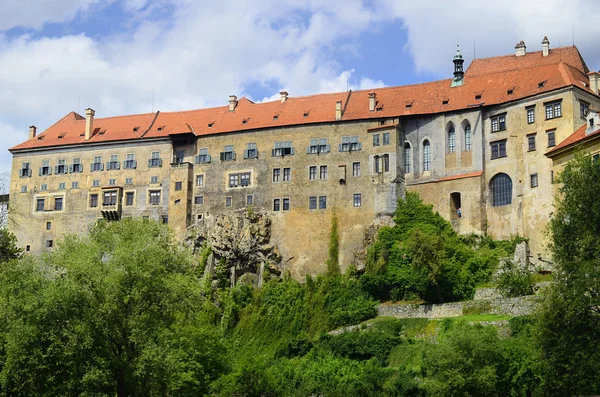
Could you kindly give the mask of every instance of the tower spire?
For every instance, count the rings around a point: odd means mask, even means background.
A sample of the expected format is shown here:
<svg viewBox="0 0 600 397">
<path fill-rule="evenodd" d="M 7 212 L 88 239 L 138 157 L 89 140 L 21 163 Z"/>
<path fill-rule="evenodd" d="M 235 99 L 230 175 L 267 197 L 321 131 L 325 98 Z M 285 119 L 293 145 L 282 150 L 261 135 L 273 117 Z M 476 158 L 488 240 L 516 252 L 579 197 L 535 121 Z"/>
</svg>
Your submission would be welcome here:
<svg viewBox="0 0 600 397">
<path fill-rule="evenodd" d="M 464 76 L 463 66 L 464 60 L 462 55 L 460 49 L 459 45 L 457 43 L 457 49 L 453 59 L 454 67 L 454 76 L 452 82 L 451 87 L 461 86 L 463 84 Z"/>
</svg>

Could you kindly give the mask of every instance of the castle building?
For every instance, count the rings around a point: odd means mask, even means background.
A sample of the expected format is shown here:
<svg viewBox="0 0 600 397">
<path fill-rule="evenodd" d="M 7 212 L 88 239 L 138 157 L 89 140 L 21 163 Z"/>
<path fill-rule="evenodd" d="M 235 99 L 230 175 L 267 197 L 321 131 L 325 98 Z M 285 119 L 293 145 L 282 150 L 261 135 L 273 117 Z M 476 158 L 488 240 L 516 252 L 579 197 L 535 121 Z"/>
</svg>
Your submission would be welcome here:
<svg viewBox="0 0 600 397">
<path fill-rule="evenodd" d="M 365 238 L 372 226 L 389 223 L 397 202 L 407 191 L 416 191 L 461 233 L 486 233 L 500 239 L 518 235 L 529 238 L 532 252 L 548 260 L 544 230 L 553 206 L 553 161 L 545 155 L 586 123 L 590 107 L 599 108 L 598 73 L 590 72 L 576 47 L 551 48 L 548 39 L 544 38 L 541 51 L 528 52 L 522 41 L 511 55 L 473 60 L 465 72 L 460 50 L 453 56 L 454 76 L 449 79 L 414 85 L 294 97 L 282 90 L 280 100 L 258 104 L 232 95 L 226 106 L 178 112 L 162 112 L 96 119 L 93 109 L 87 109 L 84 116 L 71 112 L 39 135 L 32 125 L 28 140 L 10 149 L 13 159 L 10 192 L 10 228 L 26 250 L 36 253 L 51 249 L 64 232 L 83 234 L 96 219 L 116 220 L 134 216 L 163 220 L 181 240 L 197 225 L 211 226 L 218 215 L 251 211 L 265 213 L 271 218 L 272 243 L 276 244 L 283 260 L 281 267 L 296 277 L 324 271 L 332 217 L 337 216 L 340 234 L 340 263 L 343 267 L 360 260 Z"/>
</svg>

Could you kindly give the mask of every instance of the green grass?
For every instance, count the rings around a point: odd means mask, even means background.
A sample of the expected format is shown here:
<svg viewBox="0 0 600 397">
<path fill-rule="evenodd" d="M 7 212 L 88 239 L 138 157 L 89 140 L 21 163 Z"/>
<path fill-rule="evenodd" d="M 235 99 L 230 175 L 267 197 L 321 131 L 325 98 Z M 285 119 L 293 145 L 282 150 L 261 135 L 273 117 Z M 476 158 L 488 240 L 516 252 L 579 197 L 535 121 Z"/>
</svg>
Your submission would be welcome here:
<svg viewBox="0 0 600 397">
<path fill-rule="evenodd" d="M 504 315 L 486 314 L 471 314 L 458 317 L 452 317 L 449 319 L 456 320 L 462 320 L 472 322 L 495 321 L 509 320 L 513 317 Z"/>
</svg>

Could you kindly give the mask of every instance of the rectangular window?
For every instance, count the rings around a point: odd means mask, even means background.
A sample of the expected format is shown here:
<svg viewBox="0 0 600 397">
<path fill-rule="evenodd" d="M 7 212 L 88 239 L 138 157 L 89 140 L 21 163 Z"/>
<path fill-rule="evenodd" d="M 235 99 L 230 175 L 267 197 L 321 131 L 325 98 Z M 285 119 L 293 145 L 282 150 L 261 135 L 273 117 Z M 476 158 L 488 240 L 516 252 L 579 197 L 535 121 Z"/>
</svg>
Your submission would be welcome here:
<svg viewBox="0 0 600 397">
<path fill-rule="evenodd" d="M 29 186 L 25 185 L 20 187 L 22 188 L 20 189 L 21 193 L 27 193 L 28 191 L 28 187 Z"/>
<path fill-rule="evenodd" d="M 229 174 L 229 182 L 228 184 L 229 188 L 245 187 L 250 186 L 251 177 L 251 173 L 249 172 L 243 172 L 245 173 L 241 173 Z"/>
<path fill-rule="evenodd" d="M 547 120 L 555 118 L 562 117 L 562 108 L 561 101 L 555 101 L 557 102 L 548 103 L 544 105 L 545 107 L 546 118 Z"/>
<path fill-rule="evenodd" d="M 134 203 L 134 192 L 126 192 L 125 196 L 126 200 L 126 206 L 132 206 Z"/>
<path fill-rule="evenodd" d="M 110 191 L 104 191 L 103 194 L 103 206 L 113 206 L 117 205 L 117 191 L 112 190 Z"/>
<path fill-rule="evenodd" d="M 291 168 L 283 168 L 283 182 L 289 182 L 291 179 Z"/>
<path fill-rule="evenodd" d="M 228 145 L 224 147 L 224 151 L 220 153 L 220 160 L 223 161 L 231 161 L 235 160 L 235 154 L 234 150 L 233 145 Z"/>
<path fill-rule="evenodd" d="M 273 170 L 273 174 L 272 181 L 275 182 L 280 182 L 280 178 L 281 170 L 280 168 L 274 168 Z"/>
<path fill-rule="evenodd" d="M 309 180 L 316 180 L 317 168 L 317 166 L 310 166 L 309 169 Z"/>
<path fill-rule="evenodd" d="M 133 178 L 126 178 L 125 180 L 125 184 L 128 185 L 133 185 Z"/>
<path fill-rule="evenodd" d="M 226 207 L 231 207 L 232 205 L 232 198 L 231 196 L 227 196 L 226 199 L 226 204 L 225 202 Z"/>
<path fill-rule="evenodd" d="M 98 171 L 102 171 L 104 167 L 102 161 L 102 157 L 100 156 L 96 156 L 95 155 L 94 160 L 91 165 L 91 171 L 93 172 Z"/>
<path fill-rule="evenodd" d="M 229 188 L 234 188 L 239 186 L 239 174 L 230 174 L 229 177 Z"/>
<path fill-rule="evenodd" d="M 54 202 L 54 210 L 57 211 L 62 211 L 63 209 L 63 197 L 55 197 Z"/>
<path fill-rule="evenodd" d="M 158 176 L 151 176 L 151 178 L 150 183 L 153 184 L 158 184 L 159 182 Z"/>
<path fill-rule="evenodd" d="M 317 198 L 316 196 L 313 196 L 309 197 L 309 209 L 311 209 L 312 210 L 317 208 Z"/>
<path fill-rule="evenodd" d="M 530 124 L 534 123 L 535 121 L 535 108 L 533 107 L 528 107 L 530 108 L 526 108 L 527 119 L 527 123 Z"/>
<path fill-rule="evenodd" d="M 74 158 L 71 166 L 70 167 L 70 172 L 73 173 L 79 173 L 83 172 L 83 167 L 81 163 L 81 159 L 79 158 Z"/>
<path fill-rule="evenodd" d="M 506 140 L 501 140 L 503 141 L 499 141 L 493 142 L 491 144 L 491 158 L 494 159 L 498 158 L 505 157 L 507 156 L 506 151 Z"/>
<path fill-rule="evenodd" d="M 380 146 L 380 138 L 379 134 L 373 134 L 373 146 Z"/>
<path fill-rule="evenodd" d="M 319 196 L 319 209 L 326 209 L 327 205 L 327 201 L 326 196 Z"/>
<path fill-rule="evenodd" d="M 253 195 L 247 195 L 246 198 L 246 205 L 248 206 L 252 206 L 253 204 Z"/>
<path fill-rule="evenodd" d="M 320 171 L 319 175 L 320 179 L 324 180 L 327 179 L 328 175 L 328 169 L 327 165 L 321 165 L 320 167 Z"/>
<path fill-rule="evenodd" d="M 326 153 L 330 152 L 330 146 L 328 142 L 327 138 L 312 138 L 314 139 L 310 139 L 310 144 L 307 148 L 307 154 L 315 154 Z"/>
<path fill-rule="evenodd" d="M 360 162 L 353 162 L 352 175 L 356 177 L 356 176 L 360 176 L 361 171 L 360 168 Z"/>
<path fill-rule="evenodd" d="M 244 158 L 247 159 L 254 159 L 258 158 L 258 153 L 256 143 L 248 143 L 246 149 L 244 153 Z"/>
<path fill-rule="evenodd" d="M 243 188 L 244 187 L 250 186 L 251 180 L 251 174 L 250 172 L 246 172 L 244 173 L 240 173 L 240 184 Z"/>
<path fill-rule="evenodd" d="M 118 155 L 111 155 L 110 158 L 110 160 L 107 164 L 107 170 L 116 170 L 120 169 L 120 163 L 118 160 Z"/>
<path fill-rule="evenodd" d="M 161 218 L 163 224 L 168 224 L 168 215 L 162 215 Z"/>
<path fill-rule="evenodd" d="M 383 134 L 383 145 L 390 145 L 390 133 L 388 132 L 384 133 Z"/>
<path fill-rule="evenodd" d="M 149 193 L 149 204 L 152 205 L 160 205 L 161 193 L 161 191 L 159 190 L 150 190 Z"/>
<path fill-rule="evenodd" d="M 536 149 L 536 134 L 531 134 L 527 136 L 528 144 L 528 151 L 535 151 Z"/>
<path fill-rule="evenodd" d="M 60 160 L 58 160 L 58 164 L 55 168 L 55 174 L 67 174 L 67 171 L 66 160 L 62 159 Z"/>
<path fill-rule="evenodd" d="M 42 176 L 52 175 L 51 174 L 51 169 L 49 164 L 49 160 L 45 160 L 43 161 L 42 162 L 42 166 L 39 171 L 39 175 Z"/>
<path fill-rule="evenodd" d="M 43 198 L 38 198 L 36 201 L 36 211 L 44 211 L 45 201 L 45 199 Z"/>
<path fill-rule="evenodd" d="M 52 248 L 53 246 L 53 240 L 46 240 L 46 247 L 48 248 Z"/>
<path fill-rule="evenodd" d="M 353 206 L 356 207 L 360 207 L 361 205 L 361 194 L 359 193 L 355 193 L 353 197 Z"/>
<path fill-rule="evenodd" d="M 357 136 L 343 136 L 342 138 L 342 142 L 339 146 L 339 151 L 342 152 L 346 152 L 357 151 L 362 149 L 362 145 L 359 141 L 359 137 Z"/>
<path fill-rule="evenodd" d="M 162 165 L 162 160 L 160 157 L 160 152 L 152 152 L 151 155 L 151 157 L 148 161 L 148 167 L 152 168 L 157 167 L 161 167 Z"/>
<path fill-rule="evenodd" d="M 180 181 L 176 181 L 175 184 L 175 191 L 181 191 L 182 189 L 182 182 Z"/>
<path fill-rule="evenodd" d="M 584 119 L 587 115 L 589 111 L 589 108 L 590 104 L 586 102 L 582 101 L 580 101 L 580 116 Z"/>
<path fill-rule="evenodd" d="M 98 194 L 90 194 L 89 205 L 92 208 L 96 208 L 98 205 Z"/>
<path fill-rule="evenodd" d="M 181 150 L 175 152 L 174 161 L 175 164 L 181 164 L 184 162 L 185 152 Z"/>
<path fill-rule="evenodd" d="M 548 147 L 552 147 L 556 145 L 555 140 L 555 130 L 553 130 L 547 132 L 548 142 Z"/>
<path fill-rule="evenodd" d="M 202 205 L 203 203 L 203 196 L 195 196 L 194 200 L 194 204 L 198 205 Z"/>
<path fill-rule="evenodd" d="M 46 230 L 51 230 L 51 222 L 49 221 L 47 222 L 46 223 Z"/>
<path fill-rule="evenodd" d="M 23 162 L 22 165 L 19 175 L 21 177 L 31 177 L 31 172 L 30 163 L 28 162 Z"/>
<path fill-rule="evenodd" d="M 47 191 L 48 189 L 48 185 L 46 184 L 41 184 L 40 189 L 42 191 Z"/>
<path fill-rule="evenodd" d="M 531 188 L 534 188 L 538 186 L 538 174 L 536 173 L 530 175 L 530 182 Z"/>
<path fill-rule="evenodd" d="M 389 166 L 389 154 L 384 154 L 383 157 L 383 169 L 385 173 L 389 172 L 390 171 Z"/>
<path fill-rule="evenodd" d="M 116 184 L 116 179 L 109 179 L 108 185 L 111 186 L 115 186 Z"/>
<path fill-rule="evenodd" d="M 274 147 L 272 150 L 272 156 L 278 156 L 293 155 L 295 152 L 293 147 L 292 146 L 292 141 L 276 141 Z"/>
<path fill-rule="evenodd" d="M 79 188 L 79 184 L 78 181 L 73 181 L 71 187 L 72 189 L 76 189 Z"/>
<path fill-rule="evenodd" d="M 126 159 L 124 167 L 126 169 L 135 169 L 137 165 L 137 163 L 135 160 L 135 154 L 127 154 L 126 157 Z"/>
<path fill-rule="evenodd" d="M 283 211 L 289 211 L 290 209 L 290 199 L 288 198 L 283 198 Z"/>
<path fill-rule="evenodd" d="M 506 115 L 504 114 L 502 115 L 495 116 L 491 118 L 491 128 L 492 132 L 496 132 L 501 131 L 506 129 Z"/>
<path fill-rule="evenodd" d="M 199 153 L 196 157 L 195 161 L 197 164 L 210 163 L 211 159 L 211 156 L 209 155 L 208 148 L 201 148 L 200 150 L 199 148 Z"/>
<path fill-rule="evenodd" d="M 273 211 L 280 211 L 281 201 L 282 200 L 278 198 L 273 200 Z"/>
<path fill-rule="evenodd" d="M 92 187 L 99 187 L 100 185 L 100 180 L 96 179 L 98 180 L 93 180 L 92 183 Z"/>
<path fill-rule="evenodd" d="M 64 182 L 60 182 L 58 186 L 58 190 L 65 190 L 66 188 L 66 183 Z"/>
<path fill-rule="evenodd" d="M 204 187 L 204 174 L 199 174 L 201 175 L 196 175 L 196 186 L 202 187 L 203 185 Z"/>
</svg>

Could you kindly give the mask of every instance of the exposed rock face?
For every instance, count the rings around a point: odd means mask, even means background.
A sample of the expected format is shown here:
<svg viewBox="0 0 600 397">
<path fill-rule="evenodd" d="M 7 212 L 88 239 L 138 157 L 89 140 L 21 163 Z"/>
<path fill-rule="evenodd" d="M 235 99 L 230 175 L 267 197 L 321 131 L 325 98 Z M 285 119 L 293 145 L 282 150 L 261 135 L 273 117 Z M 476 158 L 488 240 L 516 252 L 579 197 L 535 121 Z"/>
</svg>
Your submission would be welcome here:
<svg viewBox="0 0 600 397">
<path fill-rule="evenodd" d="M 280 272 L 278 268 L 281 258 L 278 248 L 270 243 L 271 233 L 271 221 L 267 214 L 247 212 L 216 215 L 214 221 L 194 228 L 190 236 L 196 249 L 201 248 L 206 243 L 211 249 L 213 257 L 209 262 L 226 266 L 233 285 L 239 280 L 247 283 L 251 279 L 253 284 L 260 286 L 264 271 L 278 276 Z M 213 266 L 207 266 L 206 270 L 212 273 L 213 269 L 207 269 Z M 243 277 L 246 273 L 251 275 Z"/>
</svg>

